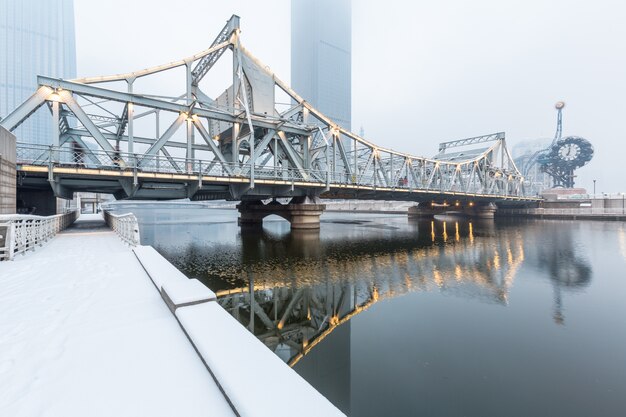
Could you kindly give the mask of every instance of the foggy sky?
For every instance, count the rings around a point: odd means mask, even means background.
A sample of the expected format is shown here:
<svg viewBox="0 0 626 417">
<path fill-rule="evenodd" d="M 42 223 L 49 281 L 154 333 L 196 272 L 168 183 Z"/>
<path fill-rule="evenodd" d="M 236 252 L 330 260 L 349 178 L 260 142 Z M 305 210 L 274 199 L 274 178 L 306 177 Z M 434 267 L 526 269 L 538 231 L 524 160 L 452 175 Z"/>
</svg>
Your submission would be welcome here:
<svg viewBox="0 0 626 417">
<path fill-rule="evenodd" d="M 624 120 L 626 116 L 626 3 L 621 0 L 452 0 L 448 1 L 352 0 L 353 16 L 352 57 L 352 127 L 356 132 L 363 126 L 366 138 L 382 146 L 423 156 L 434 156 L 439 142 L 505 130 L 510 146 L 524 139 L 552 138 L 556 125 L 555 101 L 565 100 L 564 135 L 584 136 L 595 146 L 595 158 L 578 172 L 577 185 L 592 190 L 592 180 L 597 179 L 597 192 L 626 192 L 626 131 Z M 131 71 L 180 59 L 207 48 L 232 13 L 241 15 L 242 43 L 284 80 L 290 81 L 290 0 L 259 1 L 249 0 L 227 1 L 109 0 L 105 2 L 75 0 L 78 76 L 101 75 Z"/>
</svg>

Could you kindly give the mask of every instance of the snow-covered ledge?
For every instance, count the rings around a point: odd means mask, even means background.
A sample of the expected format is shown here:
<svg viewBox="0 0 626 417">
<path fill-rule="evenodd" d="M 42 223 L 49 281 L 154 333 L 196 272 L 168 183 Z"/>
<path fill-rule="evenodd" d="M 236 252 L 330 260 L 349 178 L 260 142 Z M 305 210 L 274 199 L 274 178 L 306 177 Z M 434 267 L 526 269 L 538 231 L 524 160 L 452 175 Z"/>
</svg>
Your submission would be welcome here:
<svg viewBox="0 0 626 417">
<path fill-rule="evenodd" d="M 303 416 L 344 416 L 344 414 L 270 350 L 216 302 L 216 294 L 195 279 L 189 279 L 150 246 L 136 246 L 133 251 L 180 325 L 185 334 L 230 405 L 238 416 L 262 417 Z M 271 400 L 280 392 L 280 406 Z"/>
<path fill-rule="evenodd" d="M 172 312 L 174 312 L 177 308 L 216 300 L 216 294 L 196 279 L 189 279 L 168 261 L 164 258 L 151 246 L 138 246 L 132 249 L 137 258 Z"/>
</svg>

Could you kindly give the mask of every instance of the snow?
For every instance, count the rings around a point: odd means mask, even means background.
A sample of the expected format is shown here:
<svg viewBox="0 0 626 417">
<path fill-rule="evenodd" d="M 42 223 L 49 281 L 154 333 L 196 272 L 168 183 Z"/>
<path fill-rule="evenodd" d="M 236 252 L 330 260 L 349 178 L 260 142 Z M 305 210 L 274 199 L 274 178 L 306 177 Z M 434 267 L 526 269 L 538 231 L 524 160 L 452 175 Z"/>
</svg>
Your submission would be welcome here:
<svg viewBox="0 0 626 417">
<path fill-rule="evenodd" d="M 185 278 L 185 281 L 170 281 L 165 283 L 162 288 L 162 291 L 166 293 L 173 304 L 177 307 L 185 305 L 217 300 L 215 294 L 199 281 L 195 279 L 189 279 Z"/>
<path fill-rule="evenodd" d="M 169 299 L 176 307 L 185 304 L 203 302 L 216 299 L 216 294 L 196 279 L 189 279 L 158 253 L 155 249 L 150 246 L 137 246 L 133 251 L 154 284 L 158 289 L 166 293 Z"/>
<path fill-rule="evenodd" d="M 68 229 L 34 252 L 18 256 L 11 262 L 0 262 L 0 416 L 6 416 L 191 416 L 234 416 L 224 397 L 129 247 L 105 227 L 99 215 L 82 215 L 75 227 Z"/>
<path fill-rule="evenodd" d="M 340 411 L 273 353 L 217 303 L 211 302 L 178 308 L 175 313 L 190 338 L 238 412 L 242 417 L 317 416 L 345 416 Z"/>
<path fill-rule="evenodd" d="M 134 252 L 107 228 L 99 215 L 82 215 L 74 227 L 63 232 L 43 247 L 9 262 L 0 262 L 0 416 L 200 416 L 235 416 L 224 394 L 241 417 L 288 416 L 342 416 L 344 415 L 215 302 L 215 294 L 196 280 L 189 280 L 151 247 L 135 247 Z M 173 303 L 174 316 L 163 299 Z"/>
</svg>

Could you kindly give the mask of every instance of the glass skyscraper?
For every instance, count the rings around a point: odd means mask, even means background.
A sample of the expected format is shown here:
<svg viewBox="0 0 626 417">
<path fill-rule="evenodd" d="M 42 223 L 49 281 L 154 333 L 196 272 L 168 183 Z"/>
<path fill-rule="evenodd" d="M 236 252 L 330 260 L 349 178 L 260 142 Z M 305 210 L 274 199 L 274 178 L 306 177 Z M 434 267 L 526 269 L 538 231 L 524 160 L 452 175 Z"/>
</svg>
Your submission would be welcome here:
<svg viewBox="0 0 626 417">
<path fill-rule="evenodd" d="M 291 85 L 296 92 L 327 116 L 346 129 L 351 130 L 351 0 L 292 0 L 291 7 Z"/>
<path fill-rule="evenodd" d="M 69 79 L 76 77 L 76 56 L 73 0 L 0 0 L 0 117 L 4 117 L 35 92 L 37 85 L 36 75 L 41 75 Z M 52 140 L 52 127 L 48 107 L 42 106 L 35 115 L 13 132 L 19 141 L 33 143 L 50 144 Z"/>
</svg>

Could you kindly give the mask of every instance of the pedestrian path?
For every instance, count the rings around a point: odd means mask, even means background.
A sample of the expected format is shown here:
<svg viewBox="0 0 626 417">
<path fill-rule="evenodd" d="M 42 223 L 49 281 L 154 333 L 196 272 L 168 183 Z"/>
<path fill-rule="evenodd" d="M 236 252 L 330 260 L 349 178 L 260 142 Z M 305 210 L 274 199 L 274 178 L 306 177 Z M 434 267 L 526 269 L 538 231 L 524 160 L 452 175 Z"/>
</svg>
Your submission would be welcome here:
<svg viewBox="0 0 626 417">
<path fill-rule="evenodd" d="M 82 215 L 76 223 L 44 246 L 13 261 L 0 263 L 0 416 L 231 416 L 235 413 L 129 247 L 107 228 L 99 215 Z"/>
</svg>

